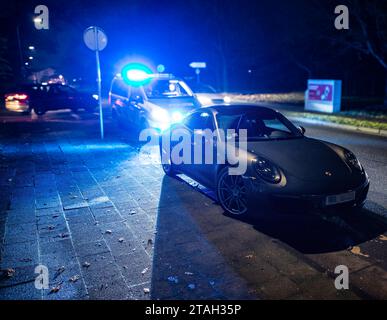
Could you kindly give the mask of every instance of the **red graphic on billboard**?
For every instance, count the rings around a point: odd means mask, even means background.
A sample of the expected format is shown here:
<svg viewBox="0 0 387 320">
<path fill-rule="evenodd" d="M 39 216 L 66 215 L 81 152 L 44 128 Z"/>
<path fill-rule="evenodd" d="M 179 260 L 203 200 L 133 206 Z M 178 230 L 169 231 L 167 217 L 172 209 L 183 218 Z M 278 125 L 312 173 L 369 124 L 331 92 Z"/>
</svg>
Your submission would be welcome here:
<svg viewBox="0 0 387 320">
<path fill-rule="evenodd" d="M 322 101 L 332 101 L 332 94 L 333 92 L 332 85 L 331 85 L 330 85 L 310 84 L 309 87 L 308 92 L 308 96 L 309 100 Z"/>
</svg>

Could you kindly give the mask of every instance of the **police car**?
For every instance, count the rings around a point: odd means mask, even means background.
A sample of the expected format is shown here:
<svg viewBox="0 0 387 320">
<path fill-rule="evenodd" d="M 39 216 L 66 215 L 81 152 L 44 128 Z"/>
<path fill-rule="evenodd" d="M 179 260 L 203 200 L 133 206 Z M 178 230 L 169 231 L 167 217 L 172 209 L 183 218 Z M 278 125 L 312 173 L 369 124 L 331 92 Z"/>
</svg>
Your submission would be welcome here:
<svg viewBox="0 0 387 320">
<path fill-rule="evenodd" d="M 109 104 L 112 109 L 112 117 L 116 119 L 121 124 L 127 126 L 134 127 L 140 130 L 149 127 L 162 131 L 168 128 L 171 124 L 179 122 L 184 118 L 186 114 L 201 106 L 194 94 L 187 84 L 183 81 L 169 74 L 146 74 L 137 70 L 130 70 L 123 75 L 118 73 L 112 81 L 109 93 Z"/>
</svg>

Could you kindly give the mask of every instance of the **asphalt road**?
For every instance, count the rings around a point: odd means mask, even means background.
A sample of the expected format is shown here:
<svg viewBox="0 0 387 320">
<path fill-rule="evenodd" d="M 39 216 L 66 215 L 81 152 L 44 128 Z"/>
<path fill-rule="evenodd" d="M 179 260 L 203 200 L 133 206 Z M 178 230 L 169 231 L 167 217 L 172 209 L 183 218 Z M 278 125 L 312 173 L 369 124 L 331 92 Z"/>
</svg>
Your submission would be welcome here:
<svg viewBox="0 0 387 320">
<path fill-rule="evenodd" d="M 356 154 L 370 176 L 371 184 L 369 196 L 364 211 L 350 215 L 318 215 L 302 212 L 287 214 L 276 213 L 262 220 L 243 221 L 225 216 L 209 191 L 184 176 L 177 180 L 164 176 L 157 162 L 157 152 L 154 148 L 144 149 L 134 143 L 129 134 L 108 120 L 106 124 L 106 138 L 103 143 L 98 140 L 98 117 L 90 115 L 55 112 L 46 114 L 42 119 L 25 116 L 1 115 L 0 146 L 2 158 L 1 185 L 11 193 L 11 208 L 4 213 L 3 224 L 9 223 L 13 205 L 18 212 L 18 203 L 33 200 L 38 224 L 43 202 L 51 201 L 63 216 L 71 238 L 71 256 L 76 256 L 85 286 L 82 290 L 71 288 L 61 298 L 148 298 L 141 289 L 145 286 L 150 289 L 150 298 L 170 299 L 236 298 L 257 299 L 387 299 L 387 225 L 382 218 L 387 209 L 387 139 L 314 125 L 305 125 L 308 136 L 333 142 L 347 147 Z M 95 251 L 95 243 L 77 234 L 77 222 L 88 223 L 92 235 L 97 219 L 103 221 L 103 230 L 109 228 L 110 233 L 103 232 L 103 240 L 98 233 L 98 249 L 103 241 L 114 265 L 121 271 L 127 290 L 121 284 L 115 292 L 113 283 L 104 294 L 95 282 L 104 279 L 105 268 L 96 269 L 93 278 L 82 266 L 82 257 L 99 257 Z M 110 234 L 129 231 L 139 244 L 134 258 L 110 239 Z M 335 277 L 334 270 L 340 264 L 349 268 L 349 290 L 336 290 L 334 284 Z M 0 282 L 0 297 L 25 298 L 24 291 L 5 286 Z M 30 187 L 35 190 L 35 200 L 20 192 L 20 187 L 27 178 L 36 181 Z M 109 210 L 100 210 L 90 198 L 97 190 Z M 6 227 L 4 232 L 3 253 L 13 244 L 5 242 L 16 238 L 20 245 L 24 243 L 14 235 L 10 238 Z M 88 217 L 82 215 L 72 207 L 81 198 Z M 57 184 L 50 185 L 50 198 L 45 200 L 40 183 L 45 187 L 55 179 Z M 2 267 L 13 267 L 6 262 L 15 260 L 12 254 L 2 259 Z M 44 169 L 38 160 L 44 155 L 50 163 Z M 144 213 L 132 216 L 130 205 L 136 202 L 135 211 Z M 68 196 L 67 191 L 76 187 L 77 196 Z M 13 218 L 13 229 L 19 218 Z M 40 251 L 46 250 L 39 241 Z M 125 267 L 120 264 L 126 256 Z M 145 271 L 147 276 L 146 281 L 141 273 Z M 33 168 L 33 175 L 25 168 Z M 32 156 L 28 153 L 32 144 Z M 55 253 L 49 251 L 45 257 Z M 22 220 L 30 221 L 28 216 Z M 117 284 L 122 278 L 114 280 Z"/>
</svg>

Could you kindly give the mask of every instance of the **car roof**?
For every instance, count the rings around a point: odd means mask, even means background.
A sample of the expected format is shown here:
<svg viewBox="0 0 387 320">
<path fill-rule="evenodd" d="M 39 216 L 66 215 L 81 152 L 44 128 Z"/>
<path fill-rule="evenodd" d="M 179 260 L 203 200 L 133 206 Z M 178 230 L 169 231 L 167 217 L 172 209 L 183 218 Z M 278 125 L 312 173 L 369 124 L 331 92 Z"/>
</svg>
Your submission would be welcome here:
<svg viewBox="0 0 387 320">
<path fill-rule="evenodd" d="M 219 104 L 215 105 L 212 105 L 203 107 L 202 109 L 206 110 L 206 109 L 211 111 L 215 113 L 219 113 L 230 114 L 244 112 L 255 111 L 272 112 L 276 112 L 276 110 L 257 104 Z"/>
</svg>

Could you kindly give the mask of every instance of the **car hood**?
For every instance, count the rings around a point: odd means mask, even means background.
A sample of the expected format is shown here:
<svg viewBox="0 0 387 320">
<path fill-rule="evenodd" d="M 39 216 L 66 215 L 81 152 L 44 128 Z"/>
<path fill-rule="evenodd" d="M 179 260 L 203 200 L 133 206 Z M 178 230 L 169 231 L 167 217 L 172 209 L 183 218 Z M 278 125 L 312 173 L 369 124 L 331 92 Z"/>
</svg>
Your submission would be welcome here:
<svg viewBox="0 0 387 320">
<path fill-rule="evenodd" d="M 341 181 L 350 177 L 352 172 L 343 160 L 334 149 L 341 148 L 319 140 L 304 137 L 302 138 L 280 140 L 262 141 L 248 142 L 247 147 L 249 152 L 266 158 L 271 161 L 282 169 L 286 175 L 291 175 L 299 179 L 311 181 L 320 181 L 329 179 L 331 181 Z"/>
<path fill-rule="evenodd" d="M 174 109 L 184 111 L 190 111 L 198 107 L 198 103 L 196 99 L 193 97 L 189 97 L 191 98 L 181 98 L 173 99 L 175 98 L 167 99 L 151 99 L 148 101 L 152 104 L 168 110 Z"/>
</svg>

